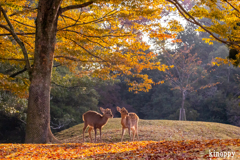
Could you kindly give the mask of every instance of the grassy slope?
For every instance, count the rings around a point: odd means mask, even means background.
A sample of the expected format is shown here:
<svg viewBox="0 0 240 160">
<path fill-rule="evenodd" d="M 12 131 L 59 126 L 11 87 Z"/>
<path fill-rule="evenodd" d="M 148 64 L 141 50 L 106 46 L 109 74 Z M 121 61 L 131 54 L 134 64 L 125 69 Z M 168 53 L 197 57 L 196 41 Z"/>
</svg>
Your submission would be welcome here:
<svg viewBox="0 0 240 160">
<path fill-rule="evenodd" d="M 168 140 L 193 140 L 198 139 L 196 140 L 211 139 L 240 139 L 240 127 L 224 124 L 208 122 L 186 121 L 161 120 L 160 120 L 139 120 L 139 135 L 140 141 L 147 141 L 151 140 L 155 141 Z M 112 118 L 114 119 L 109 119 L 108 123 L 103 127 L 102 134 L 102 138 L 104 142 L 119 142 L 121 138 L 121 129 L 120 118 Z M 56 137 L 64 142 L 69 143 L 82 143 L 82 132 L 83 124 L 79 124 L 56 134 Z M 125 131 L 124 141 L 128 141 L 129 137 L 127 131 Z M 89 143 L 88 133 L 86 130 L 85 137 L 85 141 Z M 97 138 L 99 138 L 99 132 L 98 130 Z M 92 132 L 92 136 L 94 137 L 94 132 Z"/>
</svg>

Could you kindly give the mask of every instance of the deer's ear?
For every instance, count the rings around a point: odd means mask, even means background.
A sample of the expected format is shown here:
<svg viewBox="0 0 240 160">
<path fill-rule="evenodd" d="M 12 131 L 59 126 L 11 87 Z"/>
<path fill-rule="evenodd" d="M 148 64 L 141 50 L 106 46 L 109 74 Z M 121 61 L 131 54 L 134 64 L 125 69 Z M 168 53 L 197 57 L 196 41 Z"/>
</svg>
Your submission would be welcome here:
<svg viewBox="0 0 240 160">
<path fill-rule="evenodd" d="M 116 107 L 118 112 L 121 112 L 121 108 L 117 106 L 118 107 Z"/>
<path fill-rule="evenodd" d="M 104 110 L 101 106 L 100 109 L 103 114 L 104 112 L 105 114 L 105 108 Z"/>
</svg>

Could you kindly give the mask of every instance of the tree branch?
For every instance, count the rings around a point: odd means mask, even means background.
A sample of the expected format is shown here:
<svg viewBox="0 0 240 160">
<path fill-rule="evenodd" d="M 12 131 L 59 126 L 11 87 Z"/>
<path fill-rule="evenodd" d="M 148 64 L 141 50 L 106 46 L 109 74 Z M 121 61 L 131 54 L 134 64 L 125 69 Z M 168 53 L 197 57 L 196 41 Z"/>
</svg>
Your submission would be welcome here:
<svg viewBox="0 0 240 160">
<path fill-rule="evenodd" d="M 61 15 L 62 18 L 67 18 L 73 21 L 77 22 L 79 21 L 74 19 L 74 18 L 66 16 L 67 15 Z"/>
<path fill-rule="evenodd" d="M 130 35 L 114 35 L 108 34 L 110 35 L 95 36 L 91 36 L 84 34 L 81 33 L 73 30 L 65 29 L 67 30 L 63 30 L 61 31 L 71 32 L 82 35 L 82 36 L 87 37 L 96 38 L 109 37 L 123 37 L 132 36 Z"/>
<path fill-rule="evenodd" d="M 73 57 L 65 56 L 54 56 L 54 59 L 57 58 L 55 59 L 62 58 L 69 60 L 76 61 L 85 62 L 88 63 L 86 62 L 91 62 L 95 63 L 106 62 L 104 61 L 99 61 L 85 60 L 78 59 Z M 4 60 L 15 61 L 26 61 L 23 59 L 9 58 L 0 58 L 0 60 Z M 30 58 L 29 60 L 35 60 L 31 58 Z"/>
<path fill-rule="evenodd" d="M 177 9 L 186 20 L 192 23 L 194 23 L 194 22 L 185 16 L 185 15 L 177 5 L 174 6 L 177 8 Z"/>
<path fill-rule="evenodd" d="M 34 35 L 36 33 L 14 33 L 17 35 L 24 35 L 22 36 L 29 35 Z M 0 34 L 0 36 L 5 36 L 12 35 L 12 33 L 8 33 L 4 34 Z M 2 26 L 2 28 L 3 28 L 3 27 Z"/>
<path fill-rule="evenodd" d="M 15 77 L 20 74 L 25 72 L 26 70 L 27 72 L 27 69 L 25 65 L 24 69 L 21 70 L 17 72 L 10 75 L 10 77 L 14 78 Z M 62 65 L 55 65 L 57 66 L 53 66 L 53 67 L 57 67 Z M 30 66 L 33 67 L 33 65 Z M 23 61 L 24 61 L 24 60 L 23 59 Z"/>
<path fill-rule="evenodd" d="M 19 118 L 18 120 L 25 124 L 26 126 L 26 122 L 22 120 Z"/>
<path fill-rule="evenodd" d="M 24 69 L 21 70 L 17 72 L 10 75 L 10 77 L 14 78 L 15 77 L 20 74 L 26 71 L 27 71 L 27 69 L 25 65 Z"/>
<path fill-rule="evenodd" d="M 16 42 L 18 43 L 22 50 L 24 57 L 26 65 L 26 67 L 29 73 L 30 76 L 31 72 L 31 68 L 30 63 L 28 58 L 28 54 L 24 44 L 18 37 L 14 31 L 14 29 L 10 21 L 7 16 L 5 11 L 4 10 L 0 4 L 0 12 L 2 12 L 4 17 L 7 22 L 9 26 L 9 28 L 3 25 L 0 25 L 0 27 L 1 27 L 9 31 L 12 35 Z"/>
<path fill-rule="evenodd" d="M 62 58 L 74 61 L 87 62 L 104 62 L 102 61 L 91 61 L 78 59 L 73 57 L 65 56 L 56 56 L 53 58 Z"/>
<path fill-rule="evenodd" d="M 84 37 L 89 41 L 93 43 L 97 44 L 102 47 L 107 49 L 108 48 L 99 43 L 91 40 L 88 38 L 89 37 L 79 32 L 70 30 L 62 30 L 64 31 L 68 31 L 78 34 L 82 35 Z M 97 37 L 95 38 L 101 38 L 99 37 L 95 36 Z M 92 35 L 92 37 L 93 37 L 93 36 Z"/>
<path fill-rule="evenodd" d="M 56 83 L 53 81 L 51 81 L 51 83 L 59 87 L 71 89 L 72 88 L 85 88 L 81 86 L 82 85 L 72 86 L 66 86 L 60 85 Z"/>
<path fill-rule="evenodd" d="M 70 39 L 71 38 L 64 37 L 64 38 L 69 40 L 73 42 L 78 46 L 80 47 L 90 55 L 101 60 L 103 61 L 101 62 L 109 62 L 96 55 L 92 53 L 85 48 L 74 40 Z"/>
<path fill-rule="evenodd" d="M 116 11 L 117 12 L 113 12 L 113 11 L 117 10 L 115 9 L 111 11 L 100 18 L 87 22 L 79 24 L 78 23 L 77 24 L 78 20 L 76 20 L 76 23 L 62 28 L 58 29 L 58 31 L 65 30 L 63 29 L 69 28 L 75 26 L 84 25 L 92 23 L 96 23 L 101 22 L 105 20 L 104 18 L 106 18 L 106 17 L 114 15 L 114 14 L 118 12 Z"/>
<path fill-rule="evenodd" d="M 11 20 L 23 25 L 30 27 L 35 29 L 37 27 L 29 25 L 16 20 L 12 19 Z"/>
<path fill-rule="evenodd" d="M 22 11 L 18 11 L 14 13 L 13 12 L 10 16 L 9 14 L 10 17 L 16 15 L 23 13 L 32 11 L 36 9 L 39 9 L 37 8 L 27 8 L 27 9 Z"/>
<path fill-rule="evenodd" d="M 190 18 L 193 22 L 190 21 L 190 22 L 195 24 L 199 26 L 208 33 L 214 38 L 219 41 L 225 44 L 232 45 L 234 45 L 232 44 L 239 46 L 240 48 L 240 45 L 235 42 L 230 41 L 226 41 L 221 39 L 216 36 L 209 30 L 201 24 L 192 16 L 187 12 L 177 0 L 166 0 L 171 3 L 177 8 L 181 15 L 183 15 L 185 19 L 189 21 L 189 20 L 190 19 L 186 18 L 186 14 L 189 18 L 190 16 Z"/>
<path fill-rule="evenodd" d="M 223 0 L 227 3 L 234 9 L 238 12 L 240 13 L 240 11 L 229 2 L 227 0 Z"/>
<path fill-rule="evenodd" d="M 84 62 L 88 63 L 89 62 L 97 63 L 106 62 L 104 61 L 98 61 L 86 60 L 82 60 L 77 58 L 66 56 L 54 56 L 54 59 L 57 58 L 55 59 L 62 58 L 73 61 Z M 25 59 L 10 58 L 1 58 L 0 56 L 0 60 L 15 61 L 25 61 Z M 35 60 L 33 58 L 29 58 L 29 60 Z"/>
<path fill-rule="evenodd" d="M 21 59 L 11 58 L 0 58 L 0 60 L 4 60 L 15 61 L 25 61 L 25 59 Z M 30 59 L 28 60 L 32 60 L 34 59 Z"/>
<path fill-rule="evenodd" d="M 82 4 L 76 5 L 74 5 L 68 6 L 60 9 L 59 11 L 59 15 L 61 15 L 63 12 L 74 9 L 78 9 L 83 8 L 92 4 L 93 2 L 94 1 L 90 1 Z"/>
</svg>

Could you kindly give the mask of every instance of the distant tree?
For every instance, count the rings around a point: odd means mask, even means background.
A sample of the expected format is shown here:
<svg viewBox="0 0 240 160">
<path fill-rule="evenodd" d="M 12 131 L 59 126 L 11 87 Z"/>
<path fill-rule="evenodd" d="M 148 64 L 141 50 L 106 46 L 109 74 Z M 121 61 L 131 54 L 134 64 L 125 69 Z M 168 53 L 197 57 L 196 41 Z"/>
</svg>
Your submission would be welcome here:
<svg viewBox="0 0 240 160">
<path fill-rule="evenodd" d="M 232 124 L 240 127 L 240 101 L 239 99 L 240 97 L 233 97 L 233 98 L 228 100 L 227 103 L 227 113 L 228 121 Z"/>
<path fill-rule="evenodd" d="M 195 85 L 207 75 L 207 71 L 203 65 L 202 66 L 202 61 L 199 57 L 198 59 L 197 53 L 193 54 L 191 50 L 194 45 L 190 46 L 190 47 L 185 44 L 183 48 L 184 49 L 179 49 L 174 53 L 170 53 L 169 51 L 165 50 L 163 54 L 164 60 L 165 58 L 166 64 L 171 67 L 170 68 L 164 72 L 165 76 L 165 80 L 169 82 L 173 88 L 171 89 L 175 90 L 175 89 L 180 91 L 182 99 L 179 117 L 179 120 L 186 120 L 186 116 L 185 111 L 184 104 L 188 93 L 203 88 L 210 86 L 210 84 L 199 85 Z"/>
</svg>

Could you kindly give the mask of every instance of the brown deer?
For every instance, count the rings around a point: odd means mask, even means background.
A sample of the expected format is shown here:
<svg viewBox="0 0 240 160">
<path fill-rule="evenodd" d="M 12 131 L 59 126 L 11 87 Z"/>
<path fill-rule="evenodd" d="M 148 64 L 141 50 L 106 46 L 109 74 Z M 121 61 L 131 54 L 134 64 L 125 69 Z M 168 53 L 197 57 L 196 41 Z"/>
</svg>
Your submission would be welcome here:
<svg viewBox="0 0 240 160">
<path fill-rule="evenodd" d="M 132 113 L 128 113 L 128 111 L 123 107 L 124 108 L 116 107 L 118 112 L 122 113 L 121 114 L 121 119 L 122 129 L 122 133 L 121 142 L 122 142 L 125 130 L 125 128 L 128 128 L 129 136 L 130 136 L 130 140 L 134 141 L 135 135 L 135 134 L 137 135 L 137 139 L 139 140 L 138 133 L 138 126 L 139 116 L 138 118 L 137 114 L 130 112 Z M 132 140 L 131 137 L 130 130 L 132 130 L 133 134 Z"/>
<path fill-rule="evenodd" d="M 103 109 L 101 106 L 100 109 L 103 114 L 102 116 L 100 113 L 93 111 L 89 111 L 83 114 L 82 117 L 84 122 L 83 133 L 83 143 L 84 141 L 84 133 L 88 125 L 89 127 L 88 131 L 91 142 L 92 142 L 91 132 L 94 127 L 95 135 L 95 141 L 96 143 L 96 139 L 97 129 L 96 131 L 97 127 L 100 131 L 100 139 L 102 142 L 101 135 L 101 131 L 102 127 L 106 124 L 109 118 L 113 118 L 113 116 L 111 110 L 112 109 Z"/>
</svg>

